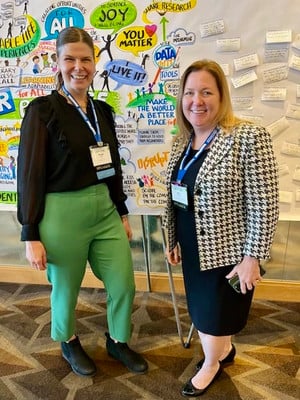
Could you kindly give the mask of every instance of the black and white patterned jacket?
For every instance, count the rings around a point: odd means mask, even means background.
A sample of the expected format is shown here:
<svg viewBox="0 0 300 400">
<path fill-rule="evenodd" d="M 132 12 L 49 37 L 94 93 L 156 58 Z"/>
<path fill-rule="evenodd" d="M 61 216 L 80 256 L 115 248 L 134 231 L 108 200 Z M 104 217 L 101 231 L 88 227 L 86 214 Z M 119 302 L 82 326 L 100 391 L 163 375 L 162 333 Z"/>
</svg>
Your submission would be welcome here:
<svg viewBox="0 0 300 400">
<path fill-rule="evenodd" d="M 225 133 L 221 128 L 197 176 L 194 188 L 194 208 L 198 248 L 200 259 L 200 268 L 204 270 L 239 263 L 245 254 L 261 259 L 269 258 L 269 254 L 279 215 L 279 195 L 277 163 L 275 159 L 271 137 L 264 127 L 244 123 L 233 129 L 232 133 Z M 177 139 L 173 144 L 166 176 L 168 198 L 162 226 L 167 229 L 168 245 L 171 251 L 177 243 L 175 214 L 171 198 L 170 183 L 172 172 L 184 149 Z"/>
</svg>

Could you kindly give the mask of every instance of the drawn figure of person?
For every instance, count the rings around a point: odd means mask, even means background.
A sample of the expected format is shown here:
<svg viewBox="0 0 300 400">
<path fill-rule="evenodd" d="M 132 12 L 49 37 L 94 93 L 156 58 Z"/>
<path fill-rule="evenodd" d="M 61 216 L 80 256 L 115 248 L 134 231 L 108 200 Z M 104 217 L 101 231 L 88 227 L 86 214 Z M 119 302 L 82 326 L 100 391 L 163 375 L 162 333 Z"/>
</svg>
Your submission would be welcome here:
<svg viewBox="0 0 300 400">
<path fill-rule="evenodd" d="M 11 177 L 12 179 L 16 179 L 16 162 L 14 157 L 12 156 L 10 156 L 10 161 L 11 159 L 9 166 L 11 173 Z"/>
<path fill-rule="evenodd" d="M 137 181 L 140 188 L 141 188 L 145 186 L 145 184 L 141 178 L 137 178 Z"/>
<path fill-rule="evenodd" d="M 28 12 L 27 6 L 29 2 L 30 1 L 25 1 L 24 4 L 23 14 L 27 14 Z"/>
<path fill-rule="evenodd" d="M 128 102 L 131 102 L 133 98 L 133 94 L 134 93 L 130 92 L 127 94 L 128 98 Z"/>
<path fill-rule="evenodd" d="M 8 38 L 12 38 L 12 26 L 13 26 L 12 22 L 9 22 L 8 26 L 7 37 Z"/>
<path fill-rule="evenodd" d="M 153 83 L 149 82 L 148 85 L 148 90 L 149 94 L 153 93 L 153 90 L 152 89 L 154 85 Z"/>
<path fill-rule="evenodd" d="M 100 75 L 103 79 L 102 91 L 103 91 L 105 87 L 109 93 L 110 90 L 109 87 L 109 82 L 108 78 L 109 76 L 109 72 L 106 70 L 104 70 Z"/>
<path fill-rule="evenodd" d="M 161 82 L 158 83 L 159 89 L 159 94 L 163 94 L 164 92 L 164 84 Z"/>
<path fill-rule="evenodd" d="M 147 54 L 145 54 L 145 56 L 144 54 L 141 62 L 141 66 L 145 69 L 145 65 L 148 58 L 149 60 L 150 56 Z"/>
<path fill-rule="evenodd" d="M 101 49 L 98 54 L 97 57 L 100 57 L 100 54 L 105 51 L 107 51 L 109 57 L 112 62 L 113 59 L 110 48 L 111 46 L 111 44 L 115 39 L 117 35 L 116 33 L 113 37 L 109 34 L 108 34 L 106 38 L 106 40 L 103 35 L 102 38 L 105 43 L 105 46 L 102 48 Z"/>
<path fill-rule="evenodd" d="M 40 59 L 37 55 L 32 58 L 33 65 L 32 72 L 35 74 L 37 74 L 41 72 L 41 69 L 39 63 Z"/>
<path fill-rule="evenodd" d="M 41 54 L 43 65 L 44 68 L 48 68 L 50 65 L 50 63 L 48 57 L 48 52 L 42 52 Z"/>
<path fill-rule="evenodd" d="M 141 96 L 140 91 L 141 90 L 137 89 L 135 91 L 137 99 L 138 98 Z"/>
<path fill-rule="evenodd" d="M 50 56 L 51 60 L 51 63 L 50 64 L 52 72 L 57 72 L 57 58 L 56 53 L 52 53 Z"/>
</svg>

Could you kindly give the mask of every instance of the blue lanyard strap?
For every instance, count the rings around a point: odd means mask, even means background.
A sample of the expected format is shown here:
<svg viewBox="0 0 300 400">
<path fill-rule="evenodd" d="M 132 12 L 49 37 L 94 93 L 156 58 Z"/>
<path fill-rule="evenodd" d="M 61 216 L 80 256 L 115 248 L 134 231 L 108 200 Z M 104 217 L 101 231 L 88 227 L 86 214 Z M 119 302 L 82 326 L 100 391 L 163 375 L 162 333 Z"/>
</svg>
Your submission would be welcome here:
<svg viewBox="0 0 300 400">
<path fill-rule="evenodd" d="M 63 84 L 62 89 L 63 91 L 68 98 L 76 108 L 90 129 L 93 133 L 98 144 L 99 143 L 101 142 L 101 136 L 99 124 L 96 113 L 94 104 L 92 100 L 88 94 L 88 101 L 91 105 L 94 118 L 96 126 L 96 131 L 94 128 L 91 122 L 88 117 L 82 110 L 80 106 L 76 100 L 71 94 L 65 87 Z"/>
<path fill-rule="evenodd" d="M 210 134 L 197 152 L 189 162 L 183 167 L 185 161 L 190 151 L 192 140 L 192 138 L 190 141 L 188 147 L 182 160 L 180 164 L 180 165 L 177 176 L 177 182 L 181 182 L 184 176 L 188 169 L 200 156 L 206 148 L 213 140 L 216 136 L 218 132 L 218 128 L 215 128 Z"/>
</svg>

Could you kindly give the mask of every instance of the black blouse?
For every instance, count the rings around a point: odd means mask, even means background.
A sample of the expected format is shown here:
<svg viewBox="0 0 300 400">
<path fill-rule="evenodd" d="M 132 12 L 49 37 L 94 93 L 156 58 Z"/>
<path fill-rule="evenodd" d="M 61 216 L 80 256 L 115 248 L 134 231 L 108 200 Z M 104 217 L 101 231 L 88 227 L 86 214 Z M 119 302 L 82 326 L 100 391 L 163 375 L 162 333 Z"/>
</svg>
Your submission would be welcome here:
<svg viewBox="0 0 300 400">
<path fill-rule="evenodd" d="M 89 186 L 105 182 L 109 189 L 112 200 L 115 204 L 120 215 L 128 214 L 128 210 L 125 203 L 127 197 L 123 190 L 121 163 L 118 150 L 119 144 L 116 136 L 113 112 L 109 105 L 99 100 L 94 100 L 95 107 L 101 133 L 102 141 L 109 144 L 113 163 L 116 172 L 115 176 L 99 181 L 96 175 L 96 171 L 92 163 L 89 146 L 97 144 L 94 135 L 75 107 L 67 102 L 57 91 L 53 91 L 51 95 L 39 97 L 33 100 L 27 108 L 22 122 L 17 168 L 18 203 L 17 208 L 18 221 L 22 224 L 21 240 L 40 240 L 38 225 L 44 214 L 45 194 L 52 192 L 59 192 L 79 190 Z M 88 115 L 92 123 L 94 124 L 92 111 L 88 108 Z"/>
</svg>

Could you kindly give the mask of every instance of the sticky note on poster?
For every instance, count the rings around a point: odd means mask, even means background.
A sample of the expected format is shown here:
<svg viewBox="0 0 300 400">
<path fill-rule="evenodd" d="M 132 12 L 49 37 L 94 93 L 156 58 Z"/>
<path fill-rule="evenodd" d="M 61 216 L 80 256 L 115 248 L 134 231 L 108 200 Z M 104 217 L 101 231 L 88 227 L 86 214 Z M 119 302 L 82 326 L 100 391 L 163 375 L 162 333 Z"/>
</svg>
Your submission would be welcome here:
<svg viewBox="0 0 300 400">
<path fill-rule="evenodd" d="M 298 50 L 300 50 L 300 34 L 297 34 L 293 42 L 292 43 L 292 47 Z"/>
<path fill-rule="evenodd" d="M 231 80 L 234 87 L 234 88 L 238 88 L 246 85 L 258 79 L 257 75 L 254 70 L 250 70 L 237 77 L 232 77 Z"/>
<path fill-rule="evenodd" d="M 293 199 L 293 192 L 287 191 L 281 191 L 280 189 L 279 194 L 279 202 L 282 203 L 290 203 L 288 204 L 292 203 Z"/>
<path fill-rule="evenodd" d="M 300 145 L 298 145 L 298 144 L 285 141 L 282 145 L 281 152 L 283 154 L 290 155 L 288 156 L 300 157 Z"/>
<path fill-rule="evenodd" d="M 287 93 L 287 89 L 286 88 L 272 87 L 267 87 L 263 89 L 263 92 L 261 98 L 262 101 L 282 101 L 286 100 Z"/>
<path fill-rule="evenodd" d="M 295 70 L 300 71 L 300 57 L 295 55 L 294 53 L 291 57 L 289 65 L 289 67 Z"/>
<path fill-rule="evenodd" d="M 300 105 L 298 104 L 290 104 L 289 102 L 286 113 L 286 117 L 294 119 L 300 120 Z"/>
<path fill-rule="evenodd" d="M 225 32 L 225 25 L 224 20 L 220 19 L 221 20 L 216 20 L 211 22 L 203 23 L 205 24 L 200 24 L 200 34 L 201 38 L 203 38 L 215 35 L 221 34 Z"/>
<path fill-rule="evenodd" d="M 253 54 L 251 54 L 235 59 L 234 58 L 234 62 L 235 70 L 238 71 L 254 67 L 255 67 L 260 64 L 259 63 L 258 55 L 255 53 Z"/>
<path fill-rule="evenodd" d="M 266 43 L 270 44 L 271 43 L 290 43 L 292 40 L 292 31 L 290 30 L 278 30 L 274 31 L 268 31 L 266 34 Z"/>
<path fill-rule="evenodd" d="M 270 134 L 272 138 L 278 135 L 287 129 L 290 125 L 286 117 L 283 117 L 279 119 L 267 126 L 267 129 Z"/>
<path fill-rule="evenodd" d="M 240 38 L 229 38 L 225 39 L 220 39 L 216 41 L 216 48 L 218 52 L 235 52 L 240 50 Z"/>
<path fill-rule="evenodd" d="M 262 78 L 264 83 L 267 83 L 279 81 L 286 79 L 287 79 L 288 75 L 288 68 L 286 64 L 281 65 L 279 64 L 274 64 L 276 65 L 271 67 L 265 68 L 262 72 Z"/>
<path fill-rule="evenodd" d="M 283 163 L 278 165 L 278 173 L 280 177 L 282 176 L 289 175 L 290 172 L 289 169 L 288 165 L 285 163 Z"/>
</svg>

